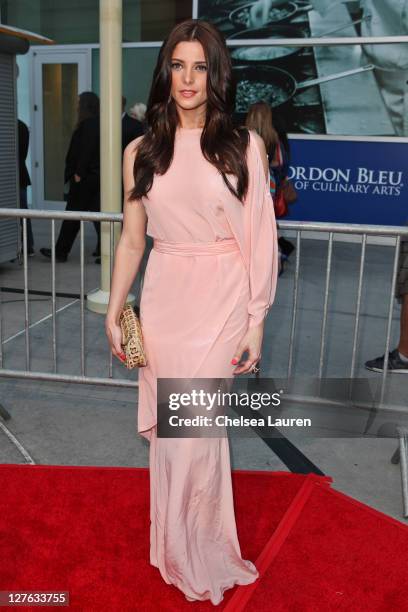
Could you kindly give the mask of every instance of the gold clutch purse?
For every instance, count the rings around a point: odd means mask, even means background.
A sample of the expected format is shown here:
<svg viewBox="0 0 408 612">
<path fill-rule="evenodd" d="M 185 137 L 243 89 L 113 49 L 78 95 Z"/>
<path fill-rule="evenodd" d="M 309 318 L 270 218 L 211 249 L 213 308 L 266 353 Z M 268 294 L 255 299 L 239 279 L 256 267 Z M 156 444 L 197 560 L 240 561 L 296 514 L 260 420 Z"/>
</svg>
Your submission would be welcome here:
<svg viewBox="0 0 408 612">
<path fill-rule="evenodd" d="M 120 316 L 119 322 L 122 332 L 122 340 L 121 344 L 123 351 L 126 356 L 125 366 L 129 369 L 132 369 L 136 367 L 143 367 L 147 365 L 146 357 L 144 352 L 142 331 L 140 322 L 135 310 L 131 304 L 126 303 L 124 306 Z"/>
</svg>

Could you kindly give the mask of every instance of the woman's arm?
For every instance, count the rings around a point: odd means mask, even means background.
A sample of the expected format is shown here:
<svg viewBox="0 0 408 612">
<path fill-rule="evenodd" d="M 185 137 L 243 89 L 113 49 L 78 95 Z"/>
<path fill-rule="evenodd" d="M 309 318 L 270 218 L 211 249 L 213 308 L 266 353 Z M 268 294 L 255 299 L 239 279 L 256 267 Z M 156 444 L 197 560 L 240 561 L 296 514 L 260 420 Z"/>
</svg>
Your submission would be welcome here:
<svg viewBox="0 0 408 612">
<path fill-rule="evenodd" d="M 123 166 L 124 200 L 122 232 L 115 253 L 110 296 L 105 322 L 105 329 L 114 355 L 118 356 L 123 354 L 121 347 L 121 329 L 119 323 L 119 319 L 121 312 L 139 268 L 144 253 L 146 241 L 145 237 L 147 216 L 142 202 L 138 200 L 129 201 L 128 195 L 134 184 L 133 169 L 137 145 L 143 135 L 130 142 L 124 151 Z"/>
<path fill-rule="evenodd" d="M 277 262 L 278 258 L 277 239 L 277 230 L 273 202 L 270 191 L 268 162 L 264 143 L 261 137 L 255 132 L 251 131 L 252 136 L 255 141 L 252 152 L 252 188 L 250 192 L 248 212 L 250 217 L 246 224 L 250 227 L 249 239 L 250 245 L 250 265 L 249 274 L 250 278 L 251 298 L 248 306 L 249 318 L 249 327 L 256 326 L 264 320 L 273 301 L 276 289 L 277 279 Z"/>
<path fill-rule="evenodd" d="M 246 207 L 246 215 L 247 239 L 249 243 L 249 279 L 251 296 L 248 306 L 249 321 L 247 331 L 238 346 L 232 361 L 234 365 L 239 361 L 246 350 L 249 356 L 235 368 L 232 374 L 244 374 L 250 372 L 252 366 L 258 362 L 261 357 L 261 350 L 265 317 L 274 298 L 277 280 L 278 260 L 277 231 L 272 199 L 270 194 L 268 158 L 263 140 L 256 132 L 250 131 L 255 143 L 250 147 L 249 158 L 250 182 Z"/>
</svg>

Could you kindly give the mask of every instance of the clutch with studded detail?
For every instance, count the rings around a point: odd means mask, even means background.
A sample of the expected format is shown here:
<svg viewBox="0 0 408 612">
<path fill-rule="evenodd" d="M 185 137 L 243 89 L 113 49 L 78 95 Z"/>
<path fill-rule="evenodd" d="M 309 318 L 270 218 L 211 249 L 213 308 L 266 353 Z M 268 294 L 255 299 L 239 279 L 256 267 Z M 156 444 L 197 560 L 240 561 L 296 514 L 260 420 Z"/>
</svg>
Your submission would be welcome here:
<svg viewBox="0 0 408 612">
<path fill-rule="evenodd" d="M 142 330 L 140 321 L 133 306 L 130 304 L 126 303 L 123 308 L 120 317 L 119 322 L 122 332 L 122 340 L 121 345 L 126 358 L 124 364 L 128 369 L 132 369 L 136 367 L 143 367 L 147 365 L 143 342 Z"/>
</svg>

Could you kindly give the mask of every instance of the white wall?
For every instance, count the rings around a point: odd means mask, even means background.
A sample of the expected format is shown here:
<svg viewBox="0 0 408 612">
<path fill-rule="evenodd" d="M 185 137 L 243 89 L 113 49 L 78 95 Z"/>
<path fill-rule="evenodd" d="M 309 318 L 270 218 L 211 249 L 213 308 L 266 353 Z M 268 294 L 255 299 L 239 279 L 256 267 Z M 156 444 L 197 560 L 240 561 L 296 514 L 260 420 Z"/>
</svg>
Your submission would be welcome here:
<svg viewBox="0 0 408 612">
<path fill-rule="evenodd" d="M 28 127 L 30 131 L 30 144 L 26 164 L 31 179 L 32 175 L 32 163 L 31 150 L 32 144 L 30 106 L 30 71 L 29 54 L 24 55 L 16 55 L 19 72 L 19 75 L 17 79 L 17 106 L 18 118 L 22 120 Z M 27 195 L 29 204 L 32 204 L 32 190 L 29 186 Z"/>
</svg>

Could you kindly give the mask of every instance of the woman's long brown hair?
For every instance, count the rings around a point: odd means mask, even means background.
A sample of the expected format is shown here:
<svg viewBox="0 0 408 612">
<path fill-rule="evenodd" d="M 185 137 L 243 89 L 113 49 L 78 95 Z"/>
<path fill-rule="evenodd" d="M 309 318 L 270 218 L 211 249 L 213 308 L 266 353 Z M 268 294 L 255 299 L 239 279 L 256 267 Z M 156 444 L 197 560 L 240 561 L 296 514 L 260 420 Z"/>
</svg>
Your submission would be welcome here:
<svg viewBox="0 0 408 612">
<path fill-rule="evenodd" d="M 170 166 L 173 156 L 175 132 L 179 121 L 174 99 L 170 99 L 172 75 L 171 66 L 172 53 L 178 43 L 184 41 L 199 41 L 203 48 L 207 65 L 207 95 L 206 118 L 201 137 L 201 149 L 204 157 L 220 171 L 224 181 L 231 193 L 241 200 L 245 197 L 248 186 L 248 172 L 246 160 L 246 152 L 249 139 L 248 129 L 242 127 L 234 128 L 232 114 L 234 109 L 236 85 L 233 80 L 230 56 L 224 38 L 217 28 L 205 20 L 188 19 L 175 26 L 162 44 L 154 72 L 146 113 L 147 130 L 138 146 L 134 167 L 134 186 L 128 199 L 133 200 L 146 196 L 153 183 L 154 174 L 164 174 Z M 225 173 L 235 175 L 237 179 L 236 189 L 226 178 Z"/>
<path fill-rule="evenodd" d="M 245 122 L 246 127 L 255 131 L 261 136 L 265 144 L 265 147 L 271 163 L 275 154 L 276 147 L 279 142 L 278 134 L 273 125 L 272 107 L 264 101 L 260 101 L 253 104 L 249 107 Z"/>
</svg>

